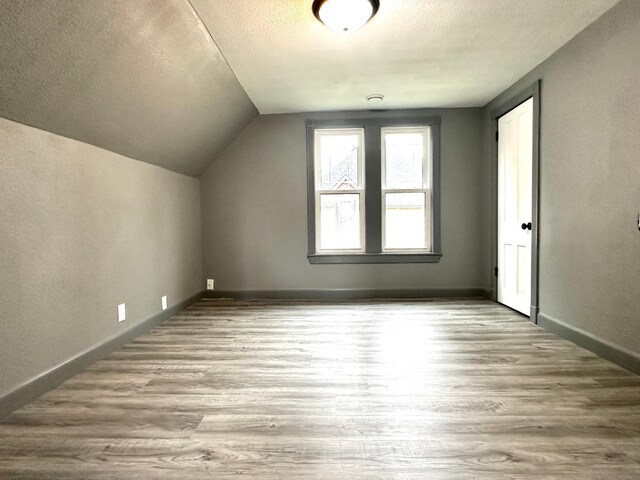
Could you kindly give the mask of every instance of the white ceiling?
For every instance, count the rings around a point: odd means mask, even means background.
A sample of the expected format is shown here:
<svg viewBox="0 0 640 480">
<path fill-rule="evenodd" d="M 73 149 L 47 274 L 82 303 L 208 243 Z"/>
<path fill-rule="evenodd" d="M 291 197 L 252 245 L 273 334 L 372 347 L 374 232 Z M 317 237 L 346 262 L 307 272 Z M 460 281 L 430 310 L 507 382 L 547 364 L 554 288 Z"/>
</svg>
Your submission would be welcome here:
<svg viewBox="0 0 640 480">
<path fill-rule="evenodd" d="M 311 12 L 311 0 L 191 0 L 244 88 L 261 113 L 272 113 L 371 108 L 363 98 L 368 94 L 383 93 L 386 100 L 374 108 L 451 107 L 482 106 L 548 57 L 619 0 L 382 0 L 378 14 L 360 31 L 345 35 L 336 34 L 319 23 Z"/>
</svg>

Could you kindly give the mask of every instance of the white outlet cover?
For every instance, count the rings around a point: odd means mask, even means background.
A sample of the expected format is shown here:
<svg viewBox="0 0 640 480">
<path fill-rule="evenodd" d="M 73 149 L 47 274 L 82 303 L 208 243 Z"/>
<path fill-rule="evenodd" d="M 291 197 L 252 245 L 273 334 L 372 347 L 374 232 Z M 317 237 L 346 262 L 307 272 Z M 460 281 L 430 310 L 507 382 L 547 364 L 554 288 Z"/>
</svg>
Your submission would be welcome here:
<svg viewBox="0 0 640 480">
<path fill-rule="evenodd" d="M 126 318 L 126 308 L 124 303 L 118 305 L 118 321 L 121 322 L 125 320 Z"/>
<path fill-rule="evenodd" d="M 164 296 L 162 296 L 161 299 L 162 310 L 166 310 L 168 308 L 168 304 L 167 297 L 166 295 Z"/>
<path fill-rule="evenodd" d="M 207 289 L 210 290 L 214 290 L 214 279 L 207 279 Z"/>
</svg>

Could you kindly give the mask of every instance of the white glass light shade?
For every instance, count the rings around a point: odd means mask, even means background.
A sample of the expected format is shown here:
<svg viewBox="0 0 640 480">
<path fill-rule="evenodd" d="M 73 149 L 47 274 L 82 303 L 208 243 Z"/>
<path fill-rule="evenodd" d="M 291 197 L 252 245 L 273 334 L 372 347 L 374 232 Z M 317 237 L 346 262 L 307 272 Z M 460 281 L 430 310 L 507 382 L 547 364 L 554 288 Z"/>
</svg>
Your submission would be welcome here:
<svg viewBox="0 0 640 480">
<path fill-rule="evenodd" d="M 378 1 L 368 0 L 315 0 L 313 7 L 314 13 L 318 19 L 333 31 L 341 33 L 347 33 L 355 31 L 359 29 L 366 24 L 369 19 L 377 12 L 378 6 Z"/>
</svg>

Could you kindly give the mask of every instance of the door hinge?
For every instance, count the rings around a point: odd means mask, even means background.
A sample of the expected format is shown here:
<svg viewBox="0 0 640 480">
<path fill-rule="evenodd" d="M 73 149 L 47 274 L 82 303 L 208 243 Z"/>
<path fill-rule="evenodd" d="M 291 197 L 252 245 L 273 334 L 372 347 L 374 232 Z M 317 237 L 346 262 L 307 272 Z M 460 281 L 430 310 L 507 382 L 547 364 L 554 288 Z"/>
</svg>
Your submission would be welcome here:
<svg viewBox="0 0 640 480">
<path fill-rule="evenodd" d="M 499 131 L 496 131 L 495 134 L 495 139 L 497 143 L 499 140 Z"/>
<path fill-rule="evenodd" d="M 498 277 L 498 268 L 496 265 L 494 272 L 495 272 L 495 276 Z"/>
</svg>

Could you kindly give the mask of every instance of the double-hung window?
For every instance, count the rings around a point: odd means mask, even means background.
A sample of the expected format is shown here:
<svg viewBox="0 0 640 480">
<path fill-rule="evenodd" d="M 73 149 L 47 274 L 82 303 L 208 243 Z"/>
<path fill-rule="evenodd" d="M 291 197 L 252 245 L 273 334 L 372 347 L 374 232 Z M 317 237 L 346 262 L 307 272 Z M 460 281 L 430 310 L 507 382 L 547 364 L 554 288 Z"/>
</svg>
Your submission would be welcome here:
<svg viewBox="0 0 640 480">
<path fill-rule="evenodd" d="M 430 221 L 431 217 L 430 140 L 429 127 L 393 127 L 381 129 L 382 145 L 382 207 L 383 252 L 430 252 L 431 240 Z"/>
<path fill-rule="evenodd" d="M 315 191 L 316 241 L 317 251 L 327 253 L 333 252 L 360 253 L 365 251 L 364 217 L 365 205 L 364 176 L 364 129 L 320 129 L 315 131 Z"/>
<path fill-rule="evenodd" d="M 329 121 L 311 120 L 307 122 L 309 249 L 308 259 L 312 263 L 398 263 L 417 262 L 430 263 L 440 261 L 439 148 L 439 118 L 388 119 L 374 118 L 369 119 Z"/>
</svg>

